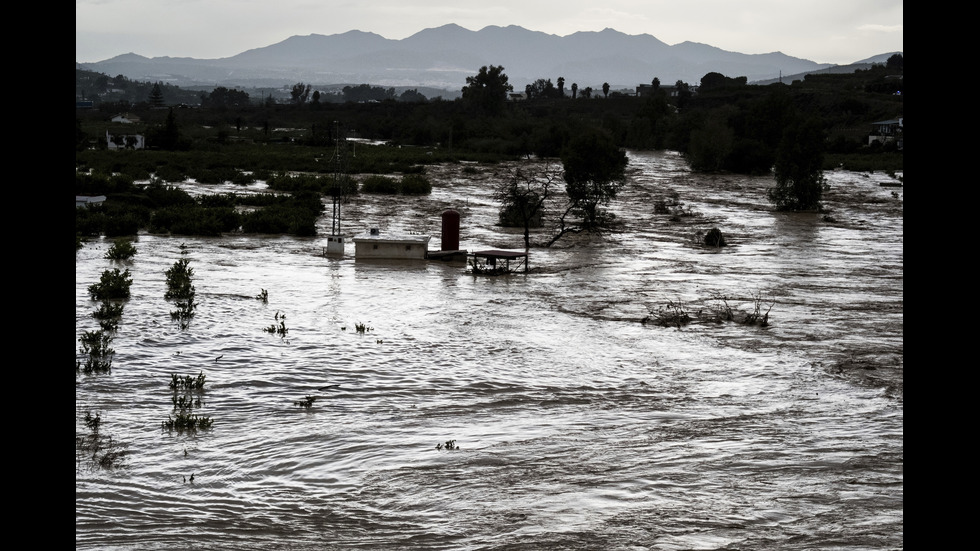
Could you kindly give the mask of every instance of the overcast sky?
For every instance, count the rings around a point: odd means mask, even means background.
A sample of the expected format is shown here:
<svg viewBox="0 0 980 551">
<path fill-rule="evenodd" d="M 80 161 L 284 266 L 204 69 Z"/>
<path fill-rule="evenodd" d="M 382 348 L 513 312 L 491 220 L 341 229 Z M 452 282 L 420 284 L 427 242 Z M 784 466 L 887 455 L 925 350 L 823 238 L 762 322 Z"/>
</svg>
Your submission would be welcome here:
<svg viewBox="0 0 980 551">
<path fill-rule="evenodd" d="M 895 0 L 359 0 L 76 0 L 76 62 L 96 62 L 129 52 L 149 57 L 223 58 L 277 43 L 295 35 L 330 35 L 356 30 L 375 33 L 390 39 L 403 39 L 422 30 L 454 23 L 475 32 L 487 26 L 519 25 L 529 30 L 564 36 L 580 31 L 600 31 L 608 27 L 630 35 L 649 34 L 670 45 L 686 41 L 697 42 L 744 54 L 780 53 L 821 63 L 847 64 L 883 53 L 903 50 L 903 1 Z"/>
</svg>

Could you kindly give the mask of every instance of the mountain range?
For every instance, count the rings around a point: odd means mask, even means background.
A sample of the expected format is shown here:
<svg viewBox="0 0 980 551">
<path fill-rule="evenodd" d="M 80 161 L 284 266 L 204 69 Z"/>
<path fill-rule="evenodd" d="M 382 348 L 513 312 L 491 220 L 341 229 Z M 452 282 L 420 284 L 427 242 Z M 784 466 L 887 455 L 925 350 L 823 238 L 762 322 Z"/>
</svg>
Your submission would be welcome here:
<svg viewBox="0 0 980 551">
<path fill-rule="evenodd" d="M 100 62 L 75 64 L 79 68 L 140 81 L 163 82 L 183 87 L 224 86 L 230 88 L 280 87 L 302 82 L 315 85 L 362 84 L 389 87 L 423 87 L 459 91 L 482 66 L 502 66 L 516 92 L 537 80 L 564 78 L 566 87 L 601 89 L 606 82 L 615 90 L 650 83 L 655 76 L 666 86 L 679 80 L 696 85 L 705 74 L 713 71 L 732 78 L 745 76 L 749 82 L 766 81 L 814 72 L 823 72 L 846 66 L 818 63 L 777 52 L 762 54 L 742 54 L 691 41 L 669 45 L 648 34 L 629 35 L 610 29 L 558 36 L 514 26 L 489 26 L 475 32 L 451 23 L 439 27 L 426 29 L 401 40 L 387 39 L 377 34 L 355 30 L 333 35 L 293 36 L 275 44 L 249 50 L 231 57 L 215 59 L 160 57 L 149 58 L 129 52 Z M 885 62 L 890 53 L 854 63 Z"/>
</svg>

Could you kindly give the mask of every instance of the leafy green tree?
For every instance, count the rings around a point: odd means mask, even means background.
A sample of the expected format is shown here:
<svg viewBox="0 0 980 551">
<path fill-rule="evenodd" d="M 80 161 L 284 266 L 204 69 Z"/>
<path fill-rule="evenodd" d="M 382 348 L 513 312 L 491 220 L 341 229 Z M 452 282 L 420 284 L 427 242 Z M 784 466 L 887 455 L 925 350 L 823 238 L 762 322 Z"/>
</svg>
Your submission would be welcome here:
<svg viewBox="0 0 980 551">
<path fill-rule="evenodd" d="M 538 79 L 534 82 L 527 85 L 525 89 L 528 100 L 529 99 L 557 98 L 561 97 L 559 90 L 554 85 L 550 79 Z"/>
<path fill-rule="evenodd" d="M 82 128 L 81 120 L 76 116 L 76 151 L 81 151 L 87 148 L 89 136 Z"/>
<path fill-rule="evenodd" d="M 361 103 L 366 102 L 379 102 L 395 98 L 395 93 L 394 88 L 390 88 L 386 89 L 378 86 L 372 86 L 368 84 L 361 84 L 357 86 L 345 86 L 342 90 L 344 101 L 349 102 Z"/>
<path fill-rule="evenodd" d="M 530 249 L 530 227 L 540 227 L 545 204 L 553 194 L 555 189 L 562 180 L 561 169 L 550 165 L 540 170 L 528 165 L 513 168 L 500 182 L 494 193 L 495 199 L 501 203 L 500 216 L 500 225 L 523 227 L 525 248 Z"/>
<path fill-rule="evenodd" d="M 508 81 L 508 77 L 504 72 L 504 66 L 482 66 L 477 75 L 466 77 L 466 85 L 462 89 L 462 100 L 476 109 L 487 114 L 497 114 L 501 112 L 506 101 L 508 92 L 513 91 L 513 87 Z"/>
<path fill-rule="evenodd" d="M 728 125 L 728 119 L 734 115 L 735 108 L 731 106 L 724 106 L 707 114 L 702 125 L 698 128 L 692 130 L 688 149 L 686 156 L 693 170 L 700 172 L 715 172 L 725 168 L 727 159 L 732 152 L 735 139 L 734 130 Z"/>
<path fill-rule="evenodd" d="M 243 91 L 231 89 L 221 86 L 219 86 L 209 93 L 201 95 L 201 103 L 202 107 L 215 108 L 235 108 L 246 107 L 250 105 L 250 101 L 249 94 Z"/>
<path fill-rule="evenodd" d="M 699 89 L 699 92 L 706 92 L 712 90 L 733 87 L 745 86 L 747 82 L 747 77 L 730 78 L 716 72 L 709 72 L 702 77 Z"/>
<path fill-rule="evenodd" d="M 678 108 L 683 108 L 687 106 L 693 96 L 693 94 L 688 84 L 680 80 L 677 80 L 675 86 L 677 91 L 676 104 Z"/>
<path fill-rule="evenodd" d="M 149 138 L 149 144 L 157 148 L 165 150 L 176 150 L 186 146 L 182 142 L 179 128 L 173 108 L 170 108 L 164 125 L 151 131 Z"/>
<path fill-rule="evenodd" d="M 610 88 L 610 86 L 608 82 L 604 82 L 602 86 L 603 95 L 604 95 L 607 99 Z"/>
<path fill-rule="evenodd" d="M 406 90 L 398 97 L 399 101 L 406 102 L 426 102 L 427 100 L 426 96 L 418 92 L 417 89 L 409 89 L 411 90 Z"/>
<path fill-rule="evenodd" d="M 888 69 L 903 71 L 904 67 L 904 63 L 903 54 L 897 53 L 889 57 L 885 64 Z"/>
<path fill-rule="evenodd" d="M 564 89 L 565 80 L 564 77 L 558 77 L 557 81 L 558 97 L 561 98 L 565 96 Z"/>
<path fill-rule="evenodd" d="M 150 93 L 148 97 L 148 103 L 153 107 L 161 107 L 165 104 L 163 93 L 159 83 L 155 83 L 152 88 Z"/>
<path fill-rule="evenodd" d="M 294 105 L 301 105 L 307 102 L 311 89 L 311 85 L 300 82 L 293 85 L 291 92 L 291 100 Z"/>
<path fill-rule="evenodd" d="M 571 88 L 572 95 L 572 99 L 576 99 L 577 95 L 578 86 L 577 83 L 572 83 Z"/>
<path fill-rule="evenodd" d="M 791 124 L 786 127 L 776 155 L 774 170 L 776 186 L 768 190 L 768 197 L 778 211 L 808 211 L 820 209 L 823 189 L 825 182 L 822 171 L 823 153 L 825 138 L 823 129 L 817 120 L 811 119 L 799 124 Z"/>
<path fill-rule="evenodd" d="M 610 204 L 625 183 L 625 170 L 628 164 L 628 159 L 624 151 L 619 148 L 608 133 L 596 128 L 591 128 L 572 137 L 562 150 L 561 158 L 564 169 L 563 177 L 568 201 L 559 221 L 558 231 L 546 246 L 550 246 L 566 233 L 578 233 L 583 231 L 598 233 L 610 225 L 612 216 L 602 211 L 601 207 Z M 573 221 L 570 217 L 578 217 L 579 221 Z"/>
<path fill-rule="evenodd" d="M 702 92 L 708 91 L 715 88 L 720 88 L 724 86 L 725 82 L 725 76 L 720 73 L 714 72 L 709 72 L 702 77 L 699 89 Z"/>
</svg>

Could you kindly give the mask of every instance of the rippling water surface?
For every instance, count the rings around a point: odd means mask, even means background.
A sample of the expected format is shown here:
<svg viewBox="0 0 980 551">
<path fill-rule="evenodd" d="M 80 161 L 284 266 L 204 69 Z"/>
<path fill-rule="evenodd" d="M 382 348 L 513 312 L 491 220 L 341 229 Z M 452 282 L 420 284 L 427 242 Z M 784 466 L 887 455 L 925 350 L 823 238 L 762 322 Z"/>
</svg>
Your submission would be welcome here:
<svg viewBox="0 0 980 551">
<path fill-rule="evenodd" d="M 107 269 L 129 269 L 134 283 L 115 339 L 111 374 L 76 374 L 76 549 L 757 549 L 902 549 L 903 544 L 903 188 L 878 185 L 895 180 L 883 175 L 829 171 L 828 215 L 772 213 L 763 195 L 772 178 L 692 175 L 678 154 L 630 152 L 630 184 L 610 207 L 623 225 L 598 239 L 561 239 L 552 249 L 532 248 L 528 275 L 473 276 L 460 263 L 355 260 L 351 244 L 342 259 L 321 256 L 327 239 L 228 235 L 217 239 L 140 235 L 132 262 L 106 261 L 107 241 L 90 242 L 76 254 L 76 336 L 99 328 L 87 290 Z M 422 231 L 434 235 L 429 249 L 439 249 L 442 210 L 461 212 L 461 249 L 523 248 L 521 231 L 496 227 L 496 206 L 487 187 L 496 176 L 452 165 L 430 169 L 435 191 L 425 198 L 356 197 L 342 208 L 344 230 Z M 207 377 L 195 414 L 212 418 L 214 427 L 192 434 L 162 429 L 174 410 L 171 375 Z M 198 307 L 186 330 L 171 321 L 165 271 L 185 257 L 191 263 Z M 103 449 L 117 452 L 111 468 L 101 468 L 91 459 L 85 413 L 100 414 Z M 737 312 L 770 311 L 768 328 L 716 319 L 725 304 Z M 714 227 L 721 229 L 729 246 L 707 250 L 692 243 L 694 234 Z M 679 328 L 653 324 L 670 304 L 693 318 Z M 653 202 L 678 203 L 682 217 L 654 213 Z M 187 183 L 192 194 L 225 191 Z M 266 330 L 282 322 L 288 330 L 284 337 Z M 323 218 L 321 236 L 329 234 L 330 219 Z M 315 395 L 310 409 L 296 403 Z"/>
</svg>

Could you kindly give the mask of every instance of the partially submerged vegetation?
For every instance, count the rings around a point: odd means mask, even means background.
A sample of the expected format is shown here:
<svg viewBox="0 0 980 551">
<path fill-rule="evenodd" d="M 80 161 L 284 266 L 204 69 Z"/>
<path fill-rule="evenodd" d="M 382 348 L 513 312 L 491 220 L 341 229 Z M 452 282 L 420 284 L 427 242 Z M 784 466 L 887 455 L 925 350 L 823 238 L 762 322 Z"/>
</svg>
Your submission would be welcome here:
<svg viewBox="0 0 980 551">
<path fill-rule="evenodd" d="M 112 435 L 107 435 L 103 430 L 103 419 L 101 411 L 94 414 L 90 411 L 86 411 L 83 423 L 90 432 L 86 434 L 76 435 L 76 458 L 77 468 L 81 467 L 86 460 L 92 468 L 109 470 L 118 467 L 126 453 Z"/>
<path fill-rule="evenodd" d="M 176 321 L 181 329 L 187 329 L 191 320 L 194 316 L 197 305 L 195 301 L 196 291 L 192 282 L 193 270 L 189 265 L 191 260 L 184 258 L 175 262 L 173 266 L 166 271 L 167 290 L 164 295 L 164 299 L 173 301 L 177 309 L 170 312 L 171 318 Z"/>
<path fill-rule="evenodd" d="M 751 304 L 751 310 L 745 310 L 731 305 L 737 300 L 745 303 L 746 299 L 737 299 L 728 296 L 717 297 L 711 305 L 700 308 L 692 314 L 689 309 L 680 301 L 669 301 L 650 315 L 645 317 L 640 321 L 644 324 L 650 324 L 662 327 L 673 327 L 679 329 L 694 322 L 713 324 L 728 322 L 749 326 L 764 327 L 770 327 L 769 315 L 776 302 L 764 300 L 760 293 L 747 300 Z"/>
<path fill-rule="evenodd" d="M 207 377 L 201 372 L 196 376 L 186 375 L 182 377 L 172 373 L 169 386 L 172 392 L 172 398 L 173 410 L 166 420 L 162 422 L 162 427 L 167 431 L 182 433 L 195 433 L 199 430 L 209 429 L 214 425 L 211 417 L 192 413 L 195 408 L 203 407 L 202 397 Z"/>
<path fill-rule="evenodd" d="M 468 80 L 461 100 L 399 101 L 394 98 L 370 104 L 348 102 L 313 105 L 297 99 L 287 104 L 251 102 L 243 91 L 214 91 L 198 109 L 160 110 L 148 103 L 102 104 L 97 110 L 76 112 L 76 195 L 107 195 L 106 203 L 76 209 L 76 249 L 89 236 L 123 237 L 142 231 L 162 234 L 215 236 L 230 232 L 315 236 L 324 196 L 372 193 L 425 195 L 433 189 L 424 172 L 427 165 L 473 161 L 488 164 L 525 158 L 560 159 L 565 170 L 564 188 L 547 190 L 553 198 L 568 197 L 567 215 L 554 222 L 556 236 L 579 231 L 599 231 L 611 221 L 600 207 L 616 196 L 617 175 L 610 164 L 601 178 L 582 178 L 577 168 L 587 147 L 576 150 L 576 143 L 599 139 L 617 149 L 669 149 L 683 153 L 694 171 L 775 175 L 770 199 L 779 210 L 819 210 L 823 185 L 819 171 L 841 167 L 853 170 L 902 170 L 903 153 L 892 142 L 868 144 L 871 123 L 903 116 L 902 80 L 903 58 L 899 53 L 886 63 L 851 74 L 812 75 L 791 84 L 748 85 L 743 78 L 707 73 L 696 87 L 682 82 L 661 86 L 657 77 L 638 96 L 586 90 L 569 96 L 543 79 L 528 88 L 526 102 L 507 102 L 507 93 L 513 90 L 502 67 L 485 67 Z M 192 179 L 199 184 L 226 183 L 242 186 L 265 181 L 270 192 L 192 197 L 175 185 Z M 148 147 L 138 150 L 127 140 L 106 140 L 106 118 L 123 110 L 140 116 L 139 126 L 112 128 L 119 133 L 145 133 Z M 524 210 L 542 198 L 542 186 L 533 186 L 536 195 L 510 196 L 504 219 L 520 225 L 537 224 L 533 214 L 525 218 Z M 353 131 L 375 143 L 359 143 L 339 164 L 336 152 Z M 219 99 L 233 95 L 237 98 L 232 109 Z M 166 103 L 166 91 L 153 104 Z"/>
</svg>

